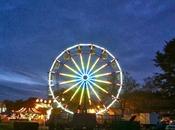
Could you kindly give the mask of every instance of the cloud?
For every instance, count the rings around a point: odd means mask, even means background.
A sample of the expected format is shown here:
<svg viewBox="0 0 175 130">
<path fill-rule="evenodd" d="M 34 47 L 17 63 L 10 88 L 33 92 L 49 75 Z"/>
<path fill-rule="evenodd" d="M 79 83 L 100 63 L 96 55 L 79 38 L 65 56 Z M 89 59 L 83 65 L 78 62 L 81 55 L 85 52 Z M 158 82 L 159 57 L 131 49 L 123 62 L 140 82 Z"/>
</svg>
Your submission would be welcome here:
<svg viewBox="0 0 175 130">
<path fill-rule="evenodd" d="M 38 75 L 35 76 L 31 74 L 26 72 L 14 71 L 10 71 L 6 69 L 5 70 L 1 69 L 0 72 L 0 81 L 4 81 L 9 82 L 19 83 L 33 85 L 45 85 L 46 83 L 47 82 L 43 80 L 45 79 L 40 78 L 40 79 L 36 76 Z"/>
<path fill-rule="evenodd" d="M 46 80 L 40 75 L 36 73 L 32 73 L 28 71 L 24 71 L 19 69 L 14 70 L 14 71 L 8 68 L 2 68 L 1 66 L 0 75 L 0 98 L 1 100 L 6 99 L 10 99 L 14 100 L 18 99 L 22 99 L 30 97 L 47 97 L 47 90 L 48 92 L 47 84 L 47 80 Z"/>
<path fill-rule="evenodd" d="M 17 99 L 22 99 L 30 97 L 47 97 L 47 88 L 46 86 L 38 85 L 31 85 L 18 83 L 2 82 L 1 80 L 0 85 L 0 98 L 1 100 L 6 99 L 16 100 Z"/>
</svg>

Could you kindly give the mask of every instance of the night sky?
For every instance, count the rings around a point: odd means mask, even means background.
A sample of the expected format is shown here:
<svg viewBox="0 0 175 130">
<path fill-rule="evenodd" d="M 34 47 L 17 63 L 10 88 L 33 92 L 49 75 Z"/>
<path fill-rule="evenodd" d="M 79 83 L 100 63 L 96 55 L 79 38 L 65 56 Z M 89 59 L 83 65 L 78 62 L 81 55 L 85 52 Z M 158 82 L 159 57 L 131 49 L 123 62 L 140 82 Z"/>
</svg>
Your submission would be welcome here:
<svg viewBox="0 0 175 130">
<path fill-rule="evenodd" d="M 159 71 L 154 65 L 153 61 L 155 54 L 155 52 L 162 49 L 166 41 L 168 41 L 175 37 L 175 0 L 120 0 L 122 1 L 116 0 L 65 0 L 0 0 L 0 100 L 7 99 L 16 99 L 25 98 L 32 96 L 47 97 L 47 77 L 49 69 L 55 57 L 64 49 L 77 43 L 85 43 L 92 42 L 104 47 L 116 56 L 123 70 L 129 72 L 138 83 L 143 83 L 143 79 Z"/>
</svg>

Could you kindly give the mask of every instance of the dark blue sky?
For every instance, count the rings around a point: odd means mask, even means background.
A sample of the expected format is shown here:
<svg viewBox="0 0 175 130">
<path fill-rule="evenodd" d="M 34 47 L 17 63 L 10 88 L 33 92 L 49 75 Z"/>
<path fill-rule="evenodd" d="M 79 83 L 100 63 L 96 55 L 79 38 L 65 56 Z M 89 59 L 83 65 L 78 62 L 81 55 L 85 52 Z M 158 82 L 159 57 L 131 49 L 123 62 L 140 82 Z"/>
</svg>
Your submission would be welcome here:
<svg viewBox="0 0 175 130">
<path fill-rule="evenodd" d="M 30 96 L 47 96 L 47 73 L 53 60 L 62 50 L 79 42 L 83 43 L 92 42 L 107 48 L 110 51 L 118 58 L 123 70 L 129 72 L 138 82 L 142 83 L 143 79 L 158 71 L 154 66 L 153 59 L 157 50 L 161 50 L 165 42 L 175 37 L 175 0 L 119 0 L 76 0 L 78 1 L 70 0 L 0 0 L 0 100 L 7 98 L 10 99 L 24 98 Z"/>
</svg>

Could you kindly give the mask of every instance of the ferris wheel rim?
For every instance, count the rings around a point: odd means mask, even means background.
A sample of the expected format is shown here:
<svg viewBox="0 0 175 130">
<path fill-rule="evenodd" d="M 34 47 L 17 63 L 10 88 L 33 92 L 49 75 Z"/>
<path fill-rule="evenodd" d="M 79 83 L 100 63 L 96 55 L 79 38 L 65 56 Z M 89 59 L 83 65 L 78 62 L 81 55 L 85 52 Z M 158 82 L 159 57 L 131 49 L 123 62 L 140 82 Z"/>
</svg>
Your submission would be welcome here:
<svg viewBox="0 0 175 130">
<path fill-rule="evenodd" d="M 119 86 L 120 86 L 116 95 L 115 97 L 114 95 L 114 100 L 112 100 L 112 102 L 107 106 L 104 107 L 106 108 L 99 111 L 95 113 L 98 114 L 100 114 L 106 111 L 107 110 L 118 100 L 119 96 L 120 93 L 123 85 L 123 79 L 122 70 L 119 64 L 117 59 L 106 49 L 102 47 L 95 44 L 91 44 L 87 43 L 89 44 L 77 44 L 73 46 L 69 47 L 61 52 L 55 59 L 49 71 L 49 81 L 48 79 L 49 90 L 54 101 L 55 102 L 57 103 L 58 107 L 59 107 L 67 112 L 71 114 L 74 114 L 74 112 L 68 109 L 63 106 L 62 105 L 60 101 L 59 103 L 56 96 L 55 98 L 55 96 L 52 89 L 51 81 L 51 77 L 52 73 L 51 73 L 56 62 L 62 62 L 60 61 L 59 60 L 59 59 L 64 53 L 69 51 L 77 47 L 82 47 L 80 46 L 84 47 L 91 46 L 99 49 L 102 50 L 106 51 L 109 56 L 111 56 L 117 65 L 118 69 L 119 69 L 120 77 L 120 82 Z"/>
</svg>

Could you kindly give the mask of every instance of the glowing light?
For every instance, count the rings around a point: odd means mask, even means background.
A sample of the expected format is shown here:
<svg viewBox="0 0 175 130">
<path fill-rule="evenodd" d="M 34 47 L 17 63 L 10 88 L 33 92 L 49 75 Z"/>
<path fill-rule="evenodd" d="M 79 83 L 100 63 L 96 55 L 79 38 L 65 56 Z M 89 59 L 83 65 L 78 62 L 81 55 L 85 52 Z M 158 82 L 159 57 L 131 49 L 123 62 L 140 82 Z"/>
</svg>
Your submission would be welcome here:
<svg viewBox="0 0 175 130">
<path fill-rule="evenodd" d="M 106 76 L 113 74 L 110 72 L 108 73 L 99 74 L 92 76 L 92 77 L 96 78 Z"/>
<path fill-rule="evenodd" d="M 70 80 L 61 82 L 59 84 L 61 85 L 71 83 L 76 82 L 81 80 L 75 79 L 74 80 Z"/>
<path fill-rule="evenodd" d="M 93 88 L 89 82 L 87 82 L 87 83 L 97 98 L 101 101 L 100 97 L 99 96 Z"/>
<path fill-rule="evenodd" d="M 89 75 L 91 75 L 96 73 L 107 66 L 109 64 L 105 64 L 103 65 L 99 68 L 94 71 Z"/>
<path fill-rule="evenodd" d="M 89 88 L 86 82 L 86 89 L 88 97 L 89 104 L 91 105 L 91 101 L 90 96 Z"/>
<path fill-rule="evenodd" d="M 83 88 L 81 92 L 81 96 L 80 99 L 79 104 L 80 106 L 82 102 L 82 98 L 84 93 L 85 86 L 85 84 L 84 82 Z"/>
<path fill-rule="evenodd" d="M 49 100 L 49 104 L 50 103 L 53 101 Z"/>
<path fill-rule="evenodd" d="M 47 119 L 49 119 L 51 114 L 51 112 L 53 108 L 51 108 L 45 112 L 47 112 Z"/>
<path fill-rule="evenodd" d="M 98 62 L 100 58 L 97 58 L 96 60 L 90 69 L 88 73 L 89 74 L 94 68 Z"/>
<path fill-rule="evenodd" d="M 69 77 L 74 78 L 78 78 L 78 76 L 70 74 L 63 73 L 59 73 L 59 75 Z"/>
<path fill-rule="evenodd" d="M 100 83 L 111 84 L 113 84 L 111 82 L 102 80 L 96 79 L 92 79 L 92 80 Z"/>
<path fill-rule="evenodd" d="M 71 98 L 70 101 L 73 100 L 73 99 L 76 95 L 80 89 L 83 83 L 83 81 L 74 93 Z"/>
<path fill-rule="evenodd" d="M 80 75 L 78 72 L 69 66 L 65 64 L 64 65 L 64 66 L 73 72 L 78 75 Z"/>
<path fill-rule="evenodd" d="M 86 70 L 86 74 L 88 71 L 91 59 L 91 54 L 90 52 L 88 59 Z"/>
<path fill-rule="evenodd" d="M 82 71 L 81 70 L 73 58 L 71 56 L 71 59 L 74 64 L 81 74 L 82 74 Z"/>
<path fill-rule="evenodd" d="M 88 113 L 96 113 L 95 109 L 88 109 Z"/>
<path fill-rule="evenodd" d="M 117 94 L 116 98 L 117 100 L 121 91 L 122 85 L 121 85 L 119 89 Z"/>
<path fill-rule="evenodd" d="M 85 73 L 84 64 L 81 52 L 80 54 L 81 65 L 82 67 L 83 73 Z"/>
<path fill-rule="evenodd" d="M 36 106 L 35 105 L 35 109 L 38 109 L 40 107 Z"/>
<path fill-rule="evenodd" d="M 66 93 L 75 87 L 79 84 L 81 83 L 81 81 L 73 85 L 69 88 L 62 93 L 64 94 Z"/>
<path fill-rule="evenodd" d="M 93 82 L 90 81 L 92 84 L 101 90 L 106 93 L 108 93 L 108 92 L 97 84 Z"/>
</svg>

